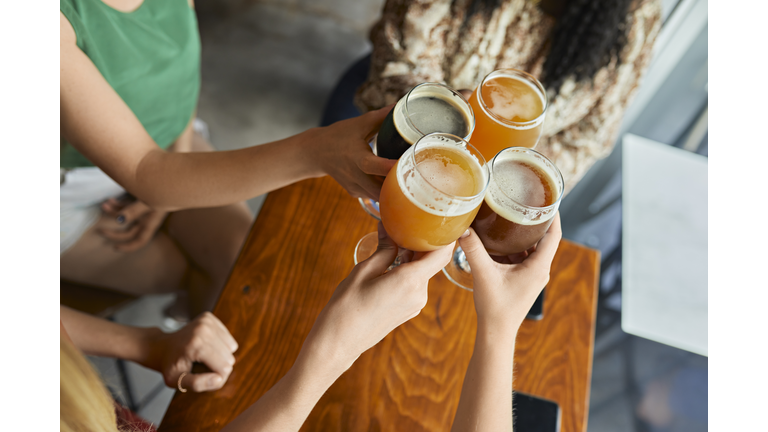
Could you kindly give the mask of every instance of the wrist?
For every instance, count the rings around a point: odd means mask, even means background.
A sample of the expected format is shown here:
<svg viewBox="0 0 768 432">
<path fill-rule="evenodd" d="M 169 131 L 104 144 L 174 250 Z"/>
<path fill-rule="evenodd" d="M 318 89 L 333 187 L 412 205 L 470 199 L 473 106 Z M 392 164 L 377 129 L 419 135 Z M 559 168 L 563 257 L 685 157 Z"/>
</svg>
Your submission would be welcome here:
<svg viewBox="0 0 768 432">
<path fill-rule="evenodd" d="M 493 322 L 489 320 L 478 317 L 477 335 L 477 339 L 481 341 L 504 346 L 509 346 L 514 347 L 517 333 L 520 326 L 513 323 Z"/>
<path fill-rule="evenodd" d="M 155 326 L 150 328 L 136 328 L 137 332 L 135 353 L 136 351 L 136 357 L 133 361 L 153 370 L 160 371 L 162 367 L 162 356 L 164 344 L 161 340 L 167 335 Z"/>
<path fill-rule="evenodd" d="M 313 178 L 322 177 L 328 174 L 327 170 L 324 165 L 325 156 L 323 153 L 327 148 L 327 143 L 322 143 L 321 132 L 322 128 L 311 128 L 301 133 L 296 136 L 293 154 L 295 158 L 303 168 L 302 172 L 306 173 L 306 178 Z"/>
<path fill-rule="evenodd" d="M 313 328 L 304 343 L 296 361 L 296 365 L 305 366 L 332 383 L 352 365 L 357 358 L 349 353 L 345 344 L 341 343 L 333 337 L 322 337 L 330 334 L 326 331 L 317 331 L 317 328 Z"/>
</svg>

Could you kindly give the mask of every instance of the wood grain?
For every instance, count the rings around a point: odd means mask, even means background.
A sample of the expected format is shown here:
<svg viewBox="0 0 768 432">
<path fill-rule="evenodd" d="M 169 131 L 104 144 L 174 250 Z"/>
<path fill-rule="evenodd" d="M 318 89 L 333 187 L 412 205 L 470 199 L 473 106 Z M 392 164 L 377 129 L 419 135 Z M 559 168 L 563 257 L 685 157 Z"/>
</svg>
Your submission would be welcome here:
<svg viewBox="0 0 768 432">
<path fill-rule="evenodd" d="M 315 320 L 337 285 L 353 267 L 352 253 L 359 238 L 377 228 L 374 220 L 332 180 L 326 177 L 302 182 L 269 194 L 214 312 L 240 343 L 233 372 L 224 388 L 214 393 L 197 394 L 177 392 L 161 424 L 160 431 L 212 431 L 220 429 L 272 387 L 290 368 Z M 456 410 L 464 375 L 472 353 L 477 325 L 471 293 L 454 286 L 440 273 L 430 281 L 429 302 L 420 315 L 400 327 L 366 353 L 325 393 L 303 426 L 303 431 L 449 431 Z M 563 240 L 553 265 L 553 275 L 547 289 L 543 321 L 526 321 L 520 331 L 516 347 L 516 389 L 557 401 L 563 410 L 562 432 L 585 431 L 591 364 L 596 292 L 599 260 L 597 252 Z"/>
</svg>

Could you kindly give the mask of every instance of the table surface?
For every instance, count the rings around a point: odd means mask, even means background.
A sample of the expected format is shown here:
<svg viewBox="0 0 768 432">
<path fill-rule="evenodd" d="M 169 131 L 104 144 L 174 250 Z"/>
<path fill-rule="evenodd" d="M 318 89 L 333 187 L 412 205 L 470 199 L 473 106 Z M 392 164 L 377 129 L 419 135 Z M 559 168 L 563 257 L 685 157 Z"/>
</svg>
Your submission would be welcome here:
<svg viewBox="0 0 768 432">
<path fill-rule="evenodd" d="M 708 257 L 707 158 L 684 150 L 633 135 L 626 135 L 623 140 L 623 170 L 622 327 L 625 332 L 706 356 L 708 352 Z"/>
<path fill-rule="evenodd" d="M 353 267 L 352 253 L 359 238 L 376 229 L 376 222 L 337 184 L 328 177 L 301 182 L 269 194 L 214 311 L 239 343 L 234 370 L 223 388 L 213 393 L 198 394 L 177 392 L 160 426 L 160 431 L 211 431 L 220 429 L 264 394 L 289 370 L 316 318 L 339 283 Z M 455 287 L 440 272 L 430 281 L 428 304 L 418 316 L 399 327 L 365 354 L 325 393 L 304 424 L 303 431 L 450 431 L 475 338 L 476 317 L 471 293 Z M 562 410 L 562 432 L 586 431 L 594 335 L 599 258 L 597 251 L 563 240 L 556 256 L 544 303 L 544 319 L 525 322 L 517 334 L 514 389 L 558 402 Z"/>
</svg>

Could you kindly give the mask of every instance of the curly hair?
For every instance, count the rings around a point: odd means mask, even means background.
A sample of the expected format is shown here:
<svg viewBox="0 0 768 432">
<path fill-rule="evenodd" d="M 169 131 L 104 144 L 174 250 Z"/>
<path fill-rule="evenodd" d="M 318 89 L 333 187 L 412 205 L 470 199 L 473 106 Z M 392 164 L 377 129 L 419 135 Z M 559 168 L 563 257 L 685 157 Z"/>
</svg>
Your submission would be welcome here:
<svg viewBox="0 0 768 432">
<path fill-rule="evenodd" d="M 570 0 L 566 6 L 562 16 L 558 19 L 551 38 L 551 47 L 544 64 L 542 80 L 546 87 L 557 93 L 561 85 L 568 77 L 573 76 L 576 81 L 591 80 L 597 71 L 615 59 L 619 65 L 621 59 L 619 54 L 627 41 L 627 19 L 630 0 L 614 0 L 606 2 L 599 0 Z"/>
<path fill-rule="evenodd" d="M 591 81 L 595 73 L 614 59 L 620 64 L 619 53 L 626 44 L 628 27 L 627 20 L 631 0 L 567 0 L 563 12 L 557 18 L 556 24 L 549 38 L 550 50 L 545 61 L 541 81 L 548 90 L 557 94 L 564 81 L 572 76 L 577 81 Z M 485 21 L 489 20 L 492 14 L 501 5 L 501 0 L 469 0 L 464 18 L 464 27 L 475 15 L 481 15 Z M 453 6 L 458 7 L 458 1 L 454 0 Z"/>
</svg>

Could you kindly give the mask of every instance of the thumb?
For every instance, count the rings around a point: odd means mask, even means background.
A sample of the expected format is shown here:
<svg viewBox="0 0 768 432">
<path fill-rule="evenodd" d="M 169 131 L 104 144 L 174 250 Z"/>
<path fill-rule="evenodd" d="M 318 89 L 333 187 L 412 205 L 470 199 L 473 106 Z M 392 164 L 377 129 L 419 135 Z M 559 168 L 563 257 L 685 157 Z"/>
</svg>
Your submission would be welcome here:
<svg viewBox="0 0 768 432">
<path fill-rule="evenodd" d="M 368 112 L 360 117 L 361 123 L 361 131 L 363 136 L 367 141 L 372 137 L 375 132 L 377 132 L 387 116 L 394 106 L 394 103 L 377 110 Z"/>
<path fill-rule="evenodd" d="M 392 264 L 396 257 L 398 252 L 398 247 L 394 241 L 389 237 L 381 222 L 378 223 L 378 233 L 379 243 L 376 251 L 371 257 L 364 261 L 366 270 L 366 272 L 371 272 L 373 273 L 372 277 L 376 277 L 384 273 L 388 267 Z"/>
<path fill-rule="evenodd" d="M 188 389 L 196 393 L 221 389 L 224 383 L 223 377 L 216 373 L 210 372 L 209 373 L 195 374 L 188 374 L 183 377 L 181 382 L 182 388 Z"/>
<path fill-rule="evenodd" d="M 475 231 L 471 228 L 468 228 L 469 235 L 463 236 L 459 240 L 460 245 L 468 260 L 473 273 L 480 273 L 490 271 L 493 265 L 493 262 Z"/>
</svg>

